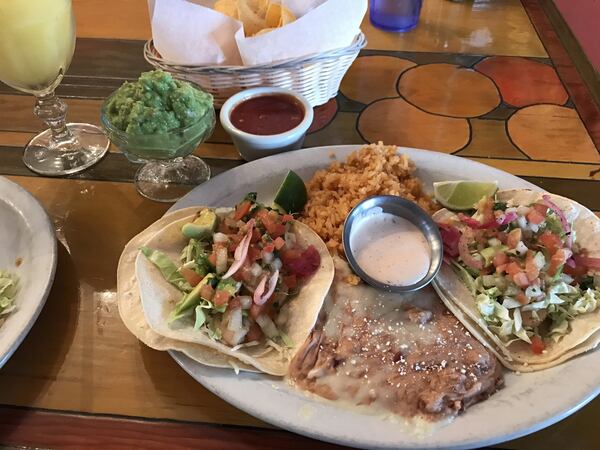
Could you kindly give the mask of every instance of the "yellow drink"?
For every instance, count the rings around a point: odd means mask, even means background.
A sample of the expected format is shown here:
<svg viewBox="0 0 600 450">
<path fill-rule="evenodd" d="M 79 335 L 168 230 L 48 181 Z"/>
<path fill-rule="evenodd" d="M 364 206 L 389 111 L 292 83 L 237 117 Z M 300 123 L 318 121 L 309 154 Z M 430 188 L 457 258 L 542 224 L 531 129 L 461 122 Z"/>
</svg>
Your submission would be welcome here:
<svg viewBox="0 0 600 450">
<path fill-rule="evenodd" d="M 71 6 L 71 0 L 0 0 L 0 80 L 18 90 L 37 94 L 50 92 L 59 84 L 71 61 L 75 46 L 75 24 Z"/>
</svg>

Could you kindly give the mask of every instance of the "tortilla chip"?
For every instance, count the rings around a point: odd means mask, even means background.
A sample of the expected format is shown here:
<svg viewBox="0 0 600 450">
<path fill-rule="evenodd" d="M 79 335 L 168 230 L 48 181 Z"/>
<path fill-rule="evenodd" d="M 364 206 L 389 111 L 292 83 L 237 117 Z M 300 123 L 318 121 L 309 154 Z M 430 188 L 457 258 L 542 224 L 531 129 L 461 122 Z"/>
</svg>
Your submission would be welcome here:
<svg viewBox="0 0 600 450">
<path fill-rule="evenodd" d="M 268 8 L 266 11 L 266 16 L 265 18 L 267 26 L 273 28 L 278 28 L 283 26 L 296 20 L 295 16 L 289 9 L 284 6 L 280 4 L 274 3 L 270 3 Z"/>
<path fill-rule="evenodd" d="M 279 27 L 283 27 L 284 26 L 295 21 L 296 17 L 293 12 L 284 6 L 281 6 L 280 20 Z"/>
<path fill-rule="evenodd" d="M 252 36 L 261 30 L 267 27 L 266 22 L 264 16 L 259 15 L 258 11 L 254 10 L 249 4 L 246 0 L 237 0 L 237 5 L 239 13 L 239 20 L 243 23 L 244 27 L 244 31 L 246 36 Z"/>
<path fill-rule="evenodd" d="M 254 36 L 259 36 L 270 32 L 276 29 L 277 28 L 265 28 L 256 33 Z"/>
<path fill-rule="evenodd" d="M 594 348 L 600 343 L 600 308 L 593 312 L 577 316 L 570 322 L 571 330 L 556 343 L 551 339 L 546 340 L 546 348 L 543 354 L 534 354 L 531 350 L 530 345 L 522 341 L 515 341 L 507 345 L 494 333 L 490 330 L 478 311 L 474 297 L 460 279 L 448 265 L 444 263 L 434 282 L 434 286 L 447 306 L 481 342 L 494 350 L 501 361 L 509 369 L 523 371 L 533 371 L 555 366 L 577 355 Z M 556 195 L 548 194 L 553 202 L 564 212 L 574 231 L 581 246 L 586 249 L 590 257 L 600 257 L 600 219 L 592 212 L 575 201 Z M 511 200 L 515 205 L 528 205 L 541 199 L 545 193 L 522 189 L 498 191 L 498 200 L 503 201 Z M 434 219 L 439 219 L 445 215 L 450 214 L 448 210 L 443 209 L 434 214 Z"/>
<path fill-rule="evenodd" d="M 216 11 L 228 16 L 234 19 L 239 20 L 239 12 L 236 0 L 218 0 L 214 5 L 213 9 Z"/>
<path fill-rule="evenodd" d="M 212 340 L 204 330 L 194 330 L 191 324 L 180 323 L 169 324 L 168 319 L 176 301 L 180 299 L 181 293 L 164 279 L 157 268 L 139 252 L 136 262 L 136 275 L 140 291 L 145 320 L 154 333 L 170 340 L 211 349 L 217 351 L 227 358 L 235 358 L 263 372 L 280 376 L 285 375 L 291 359 L 311 332 L 316 322 L 321 307 L 333 280 L 334 273 L 333 262 L 325 244 L 310 228 L 300 222 L 294 222 L 292 226 L 298 241 L 303 246 L 313 245 L 321 256 L 321 267 L 300 289 L 299 293 L 283 306 L 282 313 L 290 318 L 282 330 L 286 333 L 294 344 L 294 348 L 283 354 L 273 350 L 265 343 L 252 347 L 247 347 L 234 351 L 224 343 Z M 187 240 L 181 233 L 181 227 L 195 218 L 193 214 L 184 218 L 173 221 L 156 234 L 147 242 L 147 246 L 164 252 L 173 260 L 177 260 L 183 247 L 187 244 Z M 217 209 L 217 215 L 225 215 L 229 210 Z"/>
</svg>

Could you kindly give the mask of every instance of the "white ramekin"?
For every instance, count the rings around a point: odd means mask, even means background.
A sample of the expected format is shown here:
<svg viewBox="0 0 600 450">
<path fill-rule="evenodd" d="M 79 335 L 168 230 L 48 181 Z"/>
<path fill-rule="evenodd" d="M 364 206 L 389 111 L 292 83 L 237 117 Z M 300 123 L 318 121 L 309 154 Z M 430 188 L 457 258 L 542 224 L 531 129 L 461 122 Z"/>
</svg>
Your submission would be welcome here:
<svg viewBox="0 0 600 450">
<path fill-rule="evenodd" d="M 314 115 L 313 109 L 305 97 L 293 91 L 281 88 L 271 87 L 261 87 L 244 90 L 230 97 L 223 105 L 220 112 L 220 121 L 223 127 L 230 136 L 234 144 L 243 158 L 249 161 L 286 151 L 299 149 L 303 143 L 305 135 L 313 120 Z M 230 120 L 230 113 L 236 105 L 250 98 L 270 94 L 285 94 L 290 95 L 297 99 L 303 106 L 305 113 L 303 120 L 294 128 L 283 133 L 271 135 L 256 135 L 245 132 L 235 127 Z"/>
</svg>

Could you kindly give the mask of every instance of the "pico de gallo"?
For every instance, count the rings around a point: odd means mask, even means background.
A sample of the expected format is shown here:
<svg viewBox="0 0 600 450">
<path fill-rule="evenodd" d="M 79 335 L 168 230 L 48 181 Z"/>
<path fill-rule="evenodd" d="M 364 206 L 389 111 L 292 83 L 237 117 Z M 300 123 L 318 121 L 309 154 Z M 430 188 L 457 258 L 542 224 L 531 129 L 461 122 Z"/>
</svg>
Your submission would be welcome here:
<svg viewBox="0 0 600 450">
<path fill-rule="evenodd" d="M 218 214 L 215 210 L 207 208 L 199 212 L 194 220 L 182 226 L 182 233 L 189 241 L 182 251 L 178 265 L 161 252 L 145 247 L 140 250 L 159 269 L 166 280 L 182 291 L 183 295 L 171 313 L 170 321 L 188 321 L 198 331 L 206 332 L 211 338 L 233 347 L 255 345 L 265 339 L 275 347 L 280 346 L 290 347 L 294 345 L 283 331 L 287 319 L 282 308 L 298 290 L 300 285 L 317 271 L 321 262 L 319 253 L 312 245 L 302 249 L 291 226 L 294 219 L 291 214 L 282 214 L 277 210 L 256 202 L 256 193 L 250 193 L 227 215 Z"/>
<path fill-rule="evenodd" d="M 577 241 L 575 233 L 565 214 L 547 194 L 538 201 L 526 206 L 497 201 L 494 197 L 483 197 L 471 214 L 460 213 L 449 215 L 438 222 L 444 245 L 444 256 L 474 296 L 478 311 L 490 329 L 507 344 L 516 339 L 530 343 L 534 354 L 542 354 L 550 338 L 556 341 L 570 331 L 570 322 L 574 317 L 596 310 L 600 302 L 600 258 L 589 257 Z"/>
</svg>

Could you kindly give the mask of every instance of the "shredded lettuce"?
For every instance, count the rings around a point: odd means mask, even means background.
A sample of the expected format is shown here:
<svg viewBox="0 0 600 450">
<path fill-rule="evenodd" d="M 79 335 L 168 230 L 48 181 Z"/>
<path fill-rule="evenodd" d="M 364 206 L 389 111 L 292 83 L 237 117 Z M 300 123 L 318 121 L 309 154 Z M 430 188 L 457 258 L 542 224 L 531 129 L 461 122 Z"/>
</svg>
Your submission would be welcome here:
<svg viewBox="0 0 600 450">
<path fill-rule="evenodd" d="M 191 285 L 185 279 L 181 274 L 176 266 L 165 253 L 143 246 L 140 250 L 148 259 L 151 262 L 158 268 L 165 280 L 183 292 L 190 292 L 192 289 Z"/>
<path fill-rule="evenodd" d="M 14 301 L 18 291 L 19 278 L 16 274 L 6 271 L 0 270 L 0 316 L 3 316 L 9 313 L 15 309 Z"/>
<path fill-rule="evenodd" d="M 458 276 L 462 279 L 466 286 L 473 295 L 477 294 L 476 293 L 475 279 L 463 266 L 454 260 L 452 260 L 452 268 Z"/>
<path fill-rule="evenodd" d="M 194 330 L 198 330 L 203 326 L 206 321 L 206 315 L 204 311 L 204 309 L 202 305 L 198 305 L 195 309 L 195 317 Z"/>
<path fill-rule="evenodd" d="M 568 313 L 572 316 L 593 312 L 597 309 L 600 298 L 600 292 L 591 289 L 587 289 L 577 300 L 568 307 Z"/>
</svg>

